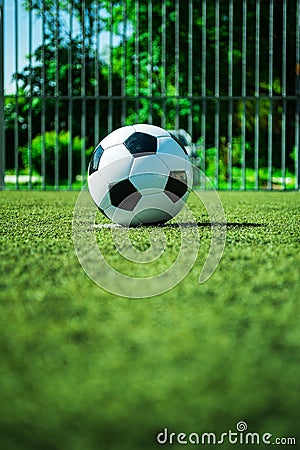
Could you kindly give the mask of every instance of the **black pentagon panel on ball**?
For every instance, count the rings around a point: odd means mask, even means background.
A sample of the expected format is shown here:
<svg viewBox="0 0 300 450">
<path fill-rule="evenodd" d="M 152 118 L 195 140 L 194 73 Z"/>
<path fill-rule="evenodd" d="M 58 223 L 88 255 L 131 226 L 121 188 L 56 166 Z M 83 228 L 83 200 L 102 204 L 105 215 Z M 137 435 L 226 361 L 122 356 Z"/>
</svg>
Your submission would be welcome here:
<svg viewBox="0 0 300 450">
<path fill-rule="evenodd" d="M 89 166 L 89 175 L 90 175 L 98 170 L 100 160 L 104 150 L 99 144 L 95 149 L 92 155 L 91 160 Z"/>
<path fill-rule="evenodd" d="M 133 211 L 133 210 L 141 198 L 142 196 L 132 184 L 128 178 L 117 183 L 109 185 L 111 202 L 113 206 L 129 211 Z"/>
<path fill-rule="evenodd" d="M 175 203 L 181 198 L 184 196 L 188 189 L 187 182 L 187 176 L 185 171 L 171 171 L 167 182 L 164 190 L 166 195 L 170 198 L 173 203 Z"/>
<path fill-rule="evenodd" d="M 135 157 L 141 156 L 146 153 L 156 153 L 157 149 L 157 138 L 153 136 L 146 133 L 140 132 L 134 132 L 129 138 L 128 137 L 124 143 L 127 148 L 131 154 Z"/>
<path fill-rule="evenodd" d="M 182 149 L 187 156 L 188 154 L 188 153 L 185 147 L 184 146 L 176 136 L 171 133 L 170 134 L 170 135 L 177 143 Z"/>
</svg>

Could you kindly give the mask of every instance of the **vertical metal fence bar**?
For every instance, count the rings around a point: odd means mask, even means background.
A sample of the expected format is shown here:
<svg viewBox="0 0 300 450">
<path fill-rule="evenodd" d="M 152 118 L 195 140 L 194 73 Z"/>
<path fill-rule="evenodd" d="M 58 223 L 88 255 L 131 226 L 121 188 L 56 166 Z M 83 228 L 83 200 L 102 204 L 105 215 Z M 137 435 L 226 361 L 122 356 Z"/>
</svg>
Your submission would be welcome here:
<svg viewBox="0 0 300 450">
<path fill-rule="evenodd" d="M 81 77 L 81 95 L 82 99 L 81 100 L 82 104 L 81 123 L 81 168 L 82 186 L 85 182 L 86 176 L 86 159 L 85 155 L 86 151 L 86 27 L 85 23 L 86 9 L 85 0 L 82 0 L 82 7 L 81 11 L 82 17 L 82 54 Z"/>
<path fill-rule="evenodd" d="M 149 104 L 148 115 L 148 123 L 152 124 L 152 120 L 153 106 L 152 99 L 153 87 L 152 89 L 153 82 L 152 78 L 153 64 L 153 51 L 152 44 L 153 40 L 152 29 L 152 0 L 148 0 L 148 100 Z"/>
<path fill-rule="evenodd" d="M 179 57 L 180 47 L 179 26 L 179 0 L 175 0 L 175 93 L 176 101 L 175 99 L 176 104 L 175 111 L 175 130 L 179 129 L 179 74 Z"/>
<path fill-rule="evenodd" d="M 254 134 L 254 158 L 255 178 L 254 187 L 257 191 L 259 188 L 259 151 L 260 129 L 260 32 L 259 27 L 256 26 L 255 51 L 255 91 L 254 93 L 255 97 L 255 101 Z"/>
<path fill-rule="evenodd" d="M 100 24 L 100 19 L 101 1 L 96 2 L 95 9 L 95 46 L 96 44 L 95 53 L 95 78 L 96 82 L 95 89 L 95 97 L 96 95 L 95 104 L 95 109 L 94 130 L 95 128 L 94 137 L 94 146 L 98 145 L 100 138 L 100 101 L 99 97 L 100 93 L 100 76 L 99 78 L 100 67 L 99 63 L 100 57 L 100 31 L 101 33 Z"/>
<path fill-rule="evenodd" d="M 216 0 L 215 3 L 215 90 L 214 94 L 216 103 L 215 104 L 215 121 L 214 140 L 214 144 L 216 152 L 215 161 L 216 166 L 215 169 L 214 183 L 216 188 L 220 187 L 219 186 L 219 133 L 220 129 L 219 125 L 220 119 L 220 101 L 219 96 L 220 74 L 219 66 L 220 58 L 220 32 L 219 28 L 220 16 L 220 9 L 219 0 Z"/>
<path fill-rule="evenodd" d="M 113 4 L 111 1 L 109 8 L 109 57 L 108 80 L 108 98 L 109 96 L 108 105 L 108 130 L 106 130 L 110 133 L 112 131 L 113 127 L 113 99 L 112 101 L 113 91 L 112 83 L 113 65 Z"/>
<path fill-rule="evenodd" d="M 274 1 L 270 0 L 269 17 L 269 60 L 268 65 L 269 63 L 268 84 L 269 105 L 268 118 L 268 189 L 271 190 L 272 188 L 272 171 L 273 149 L 273 2 Z"/>
<path fill-rule="evenodd" d="M 295 73 L 295 93 L 296 97 L 295 114 L 295 178 L 296 176 L 295 189 L 299 190 L 300 185 L 300 153 L 299 130 L 299 125 L 300 103 L 300 0 L 297 0 L 296 13 L 296 53 L 295 58 L 296 62 Z"/>
<path fill-rule="evenodd" d="M 122 73 L 121 88 L 122 104 L 121 121 L 121 125 L 123 126 L 125 125 L 126 117 L 126 102 L 125 98 L 126 94 L 126 90 L 127 60 L 126 55 L 127 51 L 126 47 L 127 31 L 127 19 L 126 0 L 122 0 L 122 19 L 123 25 L 122 48 L 122 53 L 123 51 L 122 60 Z"/>
<path fill-rule="evenodd" d="M 247 1 L 243 0 L 243 8 L 242 31 L 242 106 L 241 129 L 241 189 L 244 190 L 245 188 L 245 155 L 246 133 L 246 84 L 247 62 Z"/>
<path fill-rule="evenodd" d="M 59 162 L 59 154 L 60 150 L 59 145 L 59 30 L 60 26 L 59 25 L 59 2 L 56 2 L 55 15 L 55 86 L 54 90 L 55 102 L 55 122 L 54 127 L 55 125 L 55 157 L 54 168 L 55 172 L 54 177 L 54 189 L 59 190 L 59 169 L 60 171 Z"/>
<path fill-rule="evenodd" d="M 46 145 L 45 141 L 46 125 L 46 51 L 45 47 L 46 33 L 46 19 L 45 4 L 45 0 L 43 0 L 42 7 L 42 59 L 41 76 L 42 80 L 41 85 L 42 105 L 41 114 L 41 167 L 42 185 L 42 189 L 45 190 L 46 188 Z"/>
<path fill-rule="evenodd" d="M 233 127 L 233 102 L 232 98 L 233 92 L 233 0 L 229 0 L 229 18 L 228 16 L 229 24 L 229 34 L 228 51 L 229 55 L 228 62 L 228 95 L 229 99 L 228 102 L 228 131 L 227 166 L 228 179 L 227 180 L 227 188 L 231 190 L 232 188 L 232 149 Z"/>
<path fill-rule="evenodd" d="M 19 89 L 18 80 L 16 76 L 15 83 L 15 107 L 14 130 L 14 161 L 16 181 L 16 189 L 19 190 L 19 150 L 18 152 L 19 144 L 19 123 L 18 125 L 19 117 Z M 15 0 L 14 5 L 14 16 L 15 38 L 15 73 L 19 73 L 19 66 L 18 62 L 19 58 L 19 25 L 18 27 L 19 20 L 19 15 L 18 2 L 19 1 Z"/>
<path fill-rule="evenodd" d="M 137 0 L 135 2 L 135 62 L 135 116 L 136 117 L 135 122 L 139 122 L 139 75 L 140 77 L 139 70 L 139 66 L 140 62 L 139 57 L 139 1 Z"/>
<path fill-rule="evenodd" d="M 164 129 L 166 125 L 166 0 L 162 0 L 162 30 L 161 34 L 162 50 L 161 60 L 162 65 L 161 82 L 161 90 L 162 104 L 162 108 L 161 125 Z"/>
<path fill-rule="evenodd" d="M 201 170 L 205 175 L 206 169 L 206 116 L 206 110 L 207 106 L 206 95 L 206 41 L 207 21 L 207 17 L 206 0 L 202 0 L 202 43 L 201 70 L 201 94 L 202 100 L 201 123 L 201 135 L 202 147 Z M 201 188 L 205 187 L 205 177 L 201 177 Z"/>
<path fill-rule="evenodd" d="M 113 54 L 113 4 L 111 1 L 109 8 L 109 50 L 108 55 L 109 53 L 108 70 L 108 128 L 107 132 L 111 132 L 113 128 L 113 104 L 112 97 L 113 93 L 112 84 L 112 76 Z"/>
<path fill-rule="evenodd" d="M 32 2 L 33 1 L 29 0 L 29 12 L 28 16 L 29 22 L 28 27 L 29 25 L 28 43 L 29 47 L 28 66 L 29 73 L 28 80 L 29 87 L 28 110 L 28 135 L 27 133 L 28 139 L 28 162 L 29 174 L 28 189 L 32 189 L 32 97 L 33 93 L 32 80 Z"/>
<path fill-rule="evenodd" d="M 4 0 L 0 0 L 0 189 L 5 189 L 5 126 L 4 103 Z"/>
<path fill-rule="evenodd" d="M 193 95 L 193 7 L 192 0 L 189 0 L 188 19 L 188 94 L 189 102 L 188 125 L 188 131 L 191 136 L 193 136 L 193 122 L 192 118 L 193 110 L 193 103 L 192 99 Z"/>
<path fill-rule="evenodd" d="M 286 0 L 283 0 L 283 25 L 282 48 L 282 115 L 281 138 L 281 167 L 282 185 L 282 189 L 285 190 L 286 188 L 286 56 L 287 34 L 287 4 Z"/>
<path fill-rule="evenodd" d="M 68 143 L 68 188 L 72 190 L 73 170 L 73 154 L 72 150 L 73 142 L 73 127 L 72 123 L 73 109 L 72 86 L 73 70 L 72 71 L 73 59 L 72 55 L 73 51 L 73 0 L 70 0 L 68 15 L 69 15 L 69 34 L 68 57 L 68 138 L 69 136 Z"/>
</svg>

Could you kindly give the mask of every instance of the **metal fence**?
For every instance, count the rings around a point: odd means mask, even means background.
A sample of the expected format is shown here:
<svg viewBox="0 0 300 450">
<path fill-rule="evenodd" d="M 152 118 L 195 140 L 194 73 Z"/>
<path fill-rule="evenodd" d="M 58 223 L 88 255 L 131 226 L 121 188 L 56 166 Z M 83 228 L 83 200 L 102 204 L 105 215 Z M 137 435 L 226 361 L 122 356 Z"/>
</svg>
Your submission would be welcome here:
<svg viewBox="0 0 300 450">
<path fill-rule="evenodd" d="M 193 142 L 193 159 L 218 189 L 299 189 L 300 175 L 299 161 L 300 65 L 300 0 L 157 0 L 68 0 L 52 2 L 45 0 L 0 0 L 0 188 L 78 188 L 85 182 L 87 164 L 92 150 L 99 140 L 116 127 L 144 121 L 175 130 L 186 129 Z"/>
</svg>

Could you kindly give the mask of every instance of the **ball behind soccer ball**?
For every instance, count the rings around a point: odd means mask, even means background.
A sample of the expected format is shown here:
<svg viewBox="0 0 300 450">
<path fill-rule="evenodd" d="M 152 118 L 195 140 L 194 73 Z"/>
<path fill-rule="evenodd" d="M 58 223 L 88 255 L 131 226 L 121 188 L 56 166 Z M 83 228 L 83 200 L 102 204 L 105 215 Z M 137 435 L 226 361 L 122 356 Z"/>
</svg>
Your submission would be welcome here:
<svg viewBox="0 0 300 450">
<path fill-rule="evenodd" d="M 112 132 L 103 139 L 95 149 L 92 155 L 88 170 L 88 183 L 89 191 L 96 205 L 104 215 L 114 222 L 126 226 L 134 226 L 152 224 L 162 224 L 175 216 L 182 208 L 187 199 L 192 186 L 192 167 L 185 149 L 175 137 L 165 130 L 156 126 L 144 124 L 138 124 L 130 126 L 125 126 Z"/>
</svg>

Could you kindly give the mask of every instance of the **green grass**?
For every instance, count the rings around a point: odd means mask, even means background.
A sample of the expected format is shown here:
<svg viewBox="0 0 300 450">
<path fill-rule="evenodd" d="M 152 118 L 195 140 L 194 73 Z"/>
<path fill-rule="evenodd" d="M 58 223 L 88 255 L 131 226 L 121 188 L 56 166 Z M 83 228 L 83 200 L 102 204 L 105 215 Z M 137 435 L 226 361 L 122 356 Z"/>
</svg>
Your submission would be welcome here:
<svg viewBox="0 0 300 450">
<path fill-rule="evenodd" d="M 0 193 L 1 218 L 0 227 L 0 352 L 0 448 L 7 450 L 134 450 L 158 448 L 154 436 L 165 427 L 174 432 L 211 432 L 220 433 L 235 429 L 236 423 L 241 420 L 247 421 L 249 432 L 271 433 L 274 437 L 296 437 L 299 443 L 300 395 L 300 192 L 220 193 L 228 223 L 226 248 L 221 262 L 212 278 L 202 286 L 198 284 L 199 271 L 210 242 L 210 227 L 205 225 L 208 218 L 192 197 L 190 203 L 200 223 L 201 248 L 199 259 L 185 280 L 172 290 L 153 298 L 136 300 L 117 297 L 104 291 L 92 282 L 81 268 L 75 255 L 72 239 L 72 215 L 78 192 L 15 192 L 5 191 Z M 127 270 L 115 252 L 108 228 L 97 231 L 100 244 L 111 262 Z M 165 230 L 170 261 L 174 258 L 180 242 L 180 229 L 166 226 Z M 149 245 L 149 229 L 141 228 L 130 232 L 134 247 L 144 251 Z M 233 448 L 250 448 L 257 446 L 235 446 Z M 230 444 L 222 444 L 223 449 L 231 448 Z M 185 448 L 178 444 L 171 448 Z"/>
</svg>

